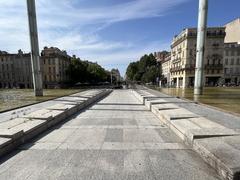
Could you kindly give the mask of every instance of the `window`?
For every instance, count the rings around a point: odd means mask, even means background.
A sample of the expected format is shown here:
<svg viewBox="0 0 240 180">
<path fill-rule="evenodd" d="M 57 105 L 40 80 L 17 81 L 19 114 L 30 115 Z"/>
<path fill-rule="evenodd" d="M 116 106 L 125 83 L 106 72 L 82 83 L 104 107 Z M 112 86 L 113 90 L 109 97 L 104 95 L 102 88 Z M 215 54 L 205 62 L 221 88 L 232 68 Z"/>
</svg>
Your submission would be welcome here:
<svg viewBox="0 0 240 180">
<path fill-rule="evenodd" d="M 231 65 L 234 65 L 234 59 L 232 57 L 231 61 Z"/>
<path fill-rule="evenodd" d="M 189 54 L 191 57 L 193 54 L 193 50 L 191 48 Z"/>
<path fill-rule="evenodd" d="M 239 59 L 238 57 L 237 62 L 237 63 L 235 64 L 240 65 L 240 57 Z"/>
<path fill-rule="evenodd" d="M 48 59 L 48 63 L 50 66 L 51 62 L 50 59 Z"/>
<path fill-rule="evenodd" d="M 234 56 L 234 50 L 231 51 L 231 56 Z"/>
<path fill-rule="evenodd" d="M 224 74 L 229 74 L 229 69 L 227 68 L 224 69 Z"/>
<path fill-rule="evenodd" d="M 225 59 L 225 65 L 228 65 L 228 59 Z"/>
<path fill-rule="evenodd" d="M 227 49 L 225 52 L 226 57 L 227 56 L 229 56 L 229 51 Z"/>
</svg>

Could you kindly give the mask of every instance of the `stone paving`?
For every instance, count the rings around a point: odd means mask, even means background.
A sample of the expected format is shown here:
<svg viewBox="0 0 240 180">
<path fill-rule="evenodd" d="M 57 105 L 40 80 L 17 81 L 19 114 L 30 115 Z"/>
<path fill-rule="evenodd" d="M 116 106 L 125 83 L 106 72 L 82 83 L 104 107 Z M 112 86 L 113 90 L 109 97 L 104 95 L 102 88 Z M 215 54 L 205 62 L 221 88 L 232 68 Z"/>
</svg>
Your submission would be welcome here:
<svg viewBox="0 0 240 180">
<path fill-rule="evenodd" d="M 214 180 L 219 179 L 214 170 L 209 166 L 193 151 L 182 143 L 180 139 L 159 120 L 155 115 L 136 99 L 131 90 L 114 90 L 110 95 L 84 111 L 72 117 L 66 122 L 43 134 L 33 141 L 23 145 L 18 149 L 1 160 L 0 171 L 0 179 L 22 179 L 72 179 L 134 179 L 187 180 Z"/>
</svg>

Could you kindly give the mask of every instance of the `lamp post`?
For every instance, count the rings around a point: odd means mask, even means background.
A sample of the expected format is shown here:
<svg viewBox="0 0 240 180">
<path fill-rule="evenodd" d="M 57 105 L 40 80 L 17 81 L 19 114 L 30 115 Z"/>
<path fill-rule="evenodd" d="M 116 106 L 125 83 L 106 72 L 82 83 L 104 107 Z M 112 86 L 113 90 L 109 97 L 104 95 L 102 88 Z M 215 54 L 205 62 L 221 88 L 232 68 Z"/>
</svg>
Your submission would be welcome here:
<svg viewBox="0 0 240 180">
<path fill-rule="evenodd" d="M 199 0 L 199 11 L 198 24 L 197 43 L 197 50 L 196 63 L 195 74 L 194 91 L 194 95 L 202 95 L 203 91 L 203 83 L 204 59 L 204 51 L 206 35 L 207 23 L 208 2 L 208 0 Z"/>
<path fill-rule="evenodd" d="M 33 83 L 35 96 L 43 96 L 42 79 L 42 75 L 40 67 L 39 47 L 38 38 L 37 26 L 36 13 L 35 4 L 35 0 L 27 0 L 28 19 L 29 25 L 29 30 L 31 49 L 31 61 L 32 69 Z"/>
</svg>

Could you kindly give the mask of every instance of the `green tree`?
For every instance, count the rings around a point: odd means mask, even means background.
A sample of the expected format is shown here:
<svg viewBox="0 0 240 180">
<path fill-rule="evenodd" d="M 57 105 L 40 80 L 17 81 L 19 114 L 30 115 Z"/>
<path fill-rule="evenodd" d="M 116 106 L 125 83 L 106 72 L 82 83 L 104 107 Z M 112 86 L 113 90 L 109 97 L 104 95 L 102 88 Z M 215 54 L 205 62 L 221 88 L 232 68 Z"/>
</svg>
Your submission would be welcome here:
<svg viewBox="0 0 240 180">
<path fill-rule="evenodd" d="M 139 61 L 130 63 L 127 69 L 126 73 L 128 80 L 135 81 L 141 81 L 146 83 L 147 82 L 151 82 L 155 83 L 158 76 L 160 79 L 161 75 L 161 71 L 160 64 L 157 63 L 156 59 L 153 54 L 146 55 L 145 53 L 145 55 L 141 57 Z"/>
<path fill-rule="evenodd" d="M 71 60 L 71 62 L 67 70 L 67 74 L 70 76 L 70 82 L 73 83 L 78 83 L 76 82 L 85 83 L 97 83 L 102 82 L 109 81 L 110 78 L 108 77 L 110 76 L 109 72 L 96 63 L 94 63 L 87 61 L 83 61 L 78 58 L 74 57 Z"/>
</svg>

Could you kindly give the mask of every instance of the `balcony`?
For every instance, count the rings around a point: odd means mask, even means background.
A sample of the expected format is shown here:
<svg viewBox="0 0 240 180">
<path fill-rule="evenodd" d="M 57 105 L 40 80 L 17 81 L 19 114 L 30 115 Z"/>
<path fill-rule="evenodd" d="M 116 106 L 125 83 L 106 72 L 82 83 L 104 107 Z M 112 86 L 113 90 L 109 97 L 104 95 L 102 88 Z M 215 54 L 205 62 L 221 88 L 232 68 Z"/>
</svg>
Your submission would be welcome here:
<svg viewBox="0 0 240 180">
<path fill-rule="evenodd" d="M 223 69 L 223 64 L 207 64 L 209 65 L 205 65 L 205 69 L 214 69 L 218 70 Z"/>
<path fill-rule="evenodd" d="M 177 59 L 174 59 L 173 58 L 172 63 L 176 63 L 181 62 L 181 58 L 175 58 Z"/>
<path fill-rule="evenodd" d="M 183 71 L 185 69 L 180 66 L 177 66 L 179 67 L 170 68 L 170 72 L 176 72 Z"/>
</svg>

